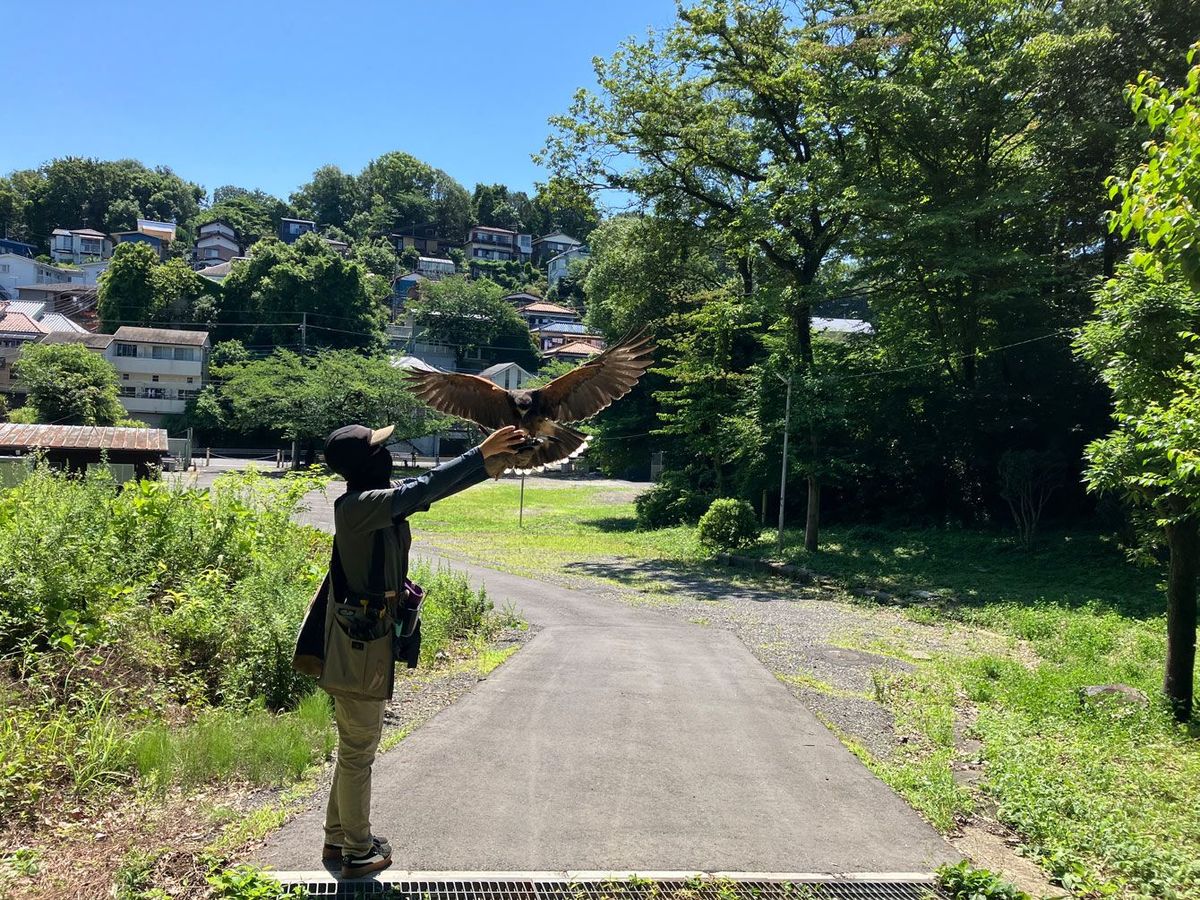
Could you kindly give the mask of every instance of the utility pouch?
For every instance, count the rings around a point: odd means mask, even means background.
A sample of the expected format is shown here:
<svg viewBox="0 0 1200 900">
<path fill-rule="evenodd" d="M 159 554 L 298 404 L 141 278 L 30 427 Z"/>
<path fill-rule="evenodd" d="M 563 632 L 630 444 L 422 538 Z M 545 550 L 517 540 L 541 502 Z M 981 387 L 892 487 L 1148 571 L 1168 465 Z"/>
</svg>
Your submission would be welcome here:
<svg viewBox="0 0 1200 900">
<path fill-rule="evenodd" d="M 325 661 L 318 685 L 332 695 L 356 699 L 382 700 L 391 698 L 394 679 L 394 651 L 395 603 L 385 590 L 383 577 L 384 555 L 383 535 L 381 531 L 375 534 L 368 591 L 363 594 L 350 594 L 335 539 L 331 563 L 330 596 L 326 611 Z"/>
<path fill-rule="evenodd" d="M 425 592 L 420 586 L 405 578 L 404 592 L 397 606 L 394 629 L 393 653 L 395 662 L 404 662 L 408 668 L 415 668 L 419 661 L 421 641 L 420 614 L 425 598 Z"/>
</svg>

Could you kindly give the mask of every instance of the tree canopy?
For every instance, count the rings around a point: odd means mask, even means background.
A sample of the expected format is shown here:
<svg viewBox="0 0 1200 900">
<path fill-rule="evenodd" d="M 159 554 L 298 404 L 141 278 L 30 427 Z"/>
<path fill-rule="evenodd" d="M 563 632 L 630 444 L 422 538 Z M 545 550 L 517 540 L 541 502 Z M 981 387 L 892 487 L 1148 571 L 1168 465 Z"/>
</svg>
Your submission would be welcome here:
<svg viewBox="0 0 1200 900">
<path fill-rule="evenodd" d="M 80 344 L 39 344 L 25 345 L 19 358 L 19 376 L 28 391 L 25 409 L 34 422 L 48 424 L 109 426 L 123 423 L 128 417 L 118 398 L 119 383 L 116 371 L 106 359 Z"/>
<path fill-rule="evenodd" d="M 505 292 L 500 286 L 485 278 L 470 280 L 460 275 L 438 281 L 422 283 L 420 297 L 411 306 L 416 324 L 425 330 L 432 341 L 454 347 L 460 361 L 466 361 L 467 357 L 516 362 L 529 371 L 537 372 L 538 353 L 527 325 L 512 305 L 503 299 Z"/>
</svg>

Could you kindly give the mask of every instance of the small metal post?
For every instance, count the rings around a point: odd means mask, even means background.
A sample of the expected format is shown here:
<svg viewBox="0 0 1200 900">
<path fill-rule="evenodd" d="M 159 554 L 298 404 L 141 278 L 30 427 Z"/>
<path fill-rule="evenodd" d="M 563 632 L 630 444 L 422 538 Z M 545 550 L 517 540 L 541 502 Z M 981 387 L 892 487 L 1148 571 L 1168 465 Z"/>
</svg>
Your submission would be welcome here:
<svg viewBox="0 0 1200 900">
<path fill-rule="evenodd" d="M 790 406 L 792 383 L 790 375 L 786 380 L 777 375 L 781 381 L 785 381 L 787 387 L 785 402 L 785 420 L 784 425 L 779 509 L 778 518 L 777 541 L 778 550 L 782 551 L 785 516 L 786 487 L 788 464 L 788 448 L 790 424 Z"/>
<path fill-rule="evenodd" d="M 521 473 L 520 490 L 519 513 L 519 527 L 523 527 L 523 503 L 525 480 L 525 474 Z"/>
</svg>

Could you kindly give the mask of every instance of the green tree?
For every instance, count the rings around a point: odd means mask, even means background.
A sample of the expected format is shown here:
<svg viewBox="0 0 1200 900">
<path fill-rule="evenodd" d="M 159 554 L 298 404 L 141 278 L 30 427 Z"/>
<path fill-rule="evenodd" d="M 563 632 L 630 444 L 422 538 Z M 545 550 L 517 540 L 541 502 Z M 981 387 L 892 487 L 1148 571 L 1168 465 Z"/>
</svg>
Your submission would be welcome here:
<svg viewBox="0 0 1200 900">
<path fill-rule="evenodd" d="M 296 211 L 285 202 L 260 190 L 251 190 L 231 185 L 225 185 L 214 190 L 212 204 L 197 216 L 197 226 L 216 220 L 224 221 L 233 228 L 244 253 L 264 238 L 277 236 L 281 219 L 295 216 Z"/>
<path fill-rule="evenodd" d="M 347 223 L 348 229 L 358 237 L 382 234 L 407 227 L 426 225 L 432 227 L 440 237 L 453 241 L 464 241 L 471 216 L 471 197 L 460 184 L 444 172 L 428 165 L 406 153 L 392 152 L 371 160 L 357 178 L 357 188 L 361 201 L 354 216 Z"/>
<path fill-rule="evenodd" d="M 169 325 L 209 323 L 215 320 L 220 292 L 219 285 L 199 275 L 182 259 L 174 258 L 154 267 L 150 272 L 157 318 Z"/>
<path fill-rule="evenodd" d="M 440 280 L 421 283 L 420 298 L 411 305 L 415 322 L 426 330 L 432 340 L 455 348 L 460 361 L 474 353 L 495 361 L 516 362 L 529 371 L 537 371 L 538 353 L 527 325 L 510 303 L 503 299 L 505 292 L 502 287 L 486 278 L 470 280 L 460 275 Z"/>
<path fill-rule="evenodd" d="M 352 246 L 350 255 L 352 259 L 362 264 L 367 271 L 386 279 L 390 282 L 399 272 L 400 261 L 391 242 L 383 237 L 372 240 L 357 241 Z"/>
<path fill-rule="evenodd" d="M 349 350 L 329 350 L 307 357 L 279 349 L 267 358 L 224 365 L 214 396 L 198 396 L 189 410 L 198 427 L 221 427 L 245 435 L 269 434 L 275 438 L 310 443 L 322 441 L 336 427 L 355 422 L 373 426 L 396 425 L 396 439 L 416 437 L 438 429 L 446 421 L 434 415 L 409 392 L 404 373 L 385 356 L 365 356 Z"/>
<path fill-rule="evenodd" d="M 127 418 L 118 398 L 118 377 L 115 369 L 107 360 L 80 344 L 30 344 L 23 348 L 18 362 L 19 378 L 28 390 L 26 406 L 37 423 L 76 425 L 113 425 L 121 423 Z"/>
<path fill-rule="evenodd" d="M 12 173 L 8 180 L 11 189 L 19 196 L 24 220 L 22 232 L 45 250 L 49 250 L 49 237 L 54 228 L 87 226 L 108 233 L 133 228 L 138 217 L 177 222 L 181 239 L 190 244 L 192 238 L 191 225 L 197 216 L 204 193 L 200 186 L 182 179 L 166 167 L 149 168 L 134 160 L 104 161 L 92 158 L 64 157 L 50 162 L 36 169 Z"/>
<path fill-rule="evenodd" d="M 747 292 L 754 288 L 753 262 L 761 257 L 777 287 L 777 313 L 785 325 L 790 358 L 803 369 L 813 365 L 811 320 L 814 289 L 821 267 L 854 221 L 853 175 L 863 161 L 863 148 L 848 124 L 847 102 L 867 72 L 869 42 L 858 41 L 859 29 L 838 4 L 806 2 L 787 9 L 771 0 L 719 0 L 680 9 L 675 25 L 642 41 L 628 40 L 610 60 L 595 61 L 599 94 L 581 90 L 567 115 L 552 117 L 553 131 L 541 156 L 557 177 L 580 186 L 625 190 L 663 215 L 715 232 L 741 267 Z M 814 469 L 808 472 L 807 548 L 817 549 L 821 484 Z"/>
<path fill-rule="evenodd" d="M 155 274 L 160 265 L 158 255 L 147 244 L 130 242 L 117 245 L 108 268 L 100 276 L 98 288 L 98 310 L 104 330 L 110 333 L 122 325 L 146 325 L 157 320 L 163 308 L 162 300 L 156 293 Z"/>
<path fill-rule="evenodd" d="M 216 332 L 220 340 L 236 338 L 253 345 L 272 345 L 320 347 L 373 347 L 381 343 L 385 309 L 381 302 L 391 286 L 384 280 L 371 275 L 360 263 L 345 258 L 331 249 L 320 236 L 310 232 L 289 246 L 272 238 L 259 243 L 253 256 L 235 268 L 222 284 L 222 300 Z"/>
<path fill-rule="evenodd" d="M 324 165 L 313 173 L 312 179 L 291 196 L 291 203 L 299 212 L 315 221 L 321 226 L 346 227 L 350 220 L 363 207 L 355 176 L 344 172 L 335 165 Z"/>
<path fill-rule="evenodd" d="M 600 215 L 594 199 L 585 187 L 559 177 L 553 177 L 545 183 L 537 184 L 530 211 L 525 221 L 527 228 L 536 236 L 548 234 L 560 229 L 581 241 L 586 241 L 594 228 L 600 223 Z"/>
<path fill-rule="evenodd" d="M 1200 383 L 1199 377 L 1200 301 L 1195 251 L 1196 220 L 1188 215 L 1191 194 L 1200 182 L 1200 64 L 1189 70 L 1185 87 L 1170 89 L 1153 76 L 1144 76 L 1130 93 L 1131 105 L 1155 138 L 1146 144 L 1147 162 L 1113 185 L 1124 200 L 1112 226 L 1141 241 L 1143 249 L 1096 293 L 1096 315 L 1080 333 L 1079 351 L 1096 365 L 1114 397 L 1115 430 L 1087 447 L 1088 483 L 1093 490 L 1114 490 L 1148 513 L 1155 529 L 1161 529 L 1170 556 L 1167 589 L 1167 653 L 1164 690 L 1181 722 L 1190 717 L 1193 705 L 1198 575 L 1200 568 Z"/>
</svg>

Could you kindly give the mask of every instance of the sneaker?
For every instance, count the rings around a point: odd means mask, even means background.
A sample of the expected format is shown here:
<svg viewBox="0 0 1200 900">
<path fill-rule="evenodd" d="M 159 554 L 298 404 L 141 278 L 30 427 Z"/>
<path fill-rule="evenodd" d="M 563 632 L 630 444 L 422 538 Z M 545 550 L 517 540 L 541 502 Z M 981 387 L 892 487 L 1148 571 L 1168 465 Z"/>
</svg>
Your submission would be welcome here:
<svg viewBox="0 0 1200 900">
<path fill-rule="evenodd" d="M 341 874 L 342 878 L 355 878 L 363 876 L 385 869 L 391 865 L 392 860 L 390 846 L 386 853 L 382 852 L 383 848 L 379 846 L 373 846 L 371 850 L 357 856 L 343 856 Z"/>
<path fill-rule="evenodd" d="M 326 862 L 341 861 L 343 857 L 343 847 L 337 844 L 325 843 L 322 850 L 322 861 Z M 386 838 L 377 836 L 372 836 L 373 849 L 378 850 L 382 855 L 391 857 L 392 853 L 392 849 L 390 844 Z"/>
</svg>

